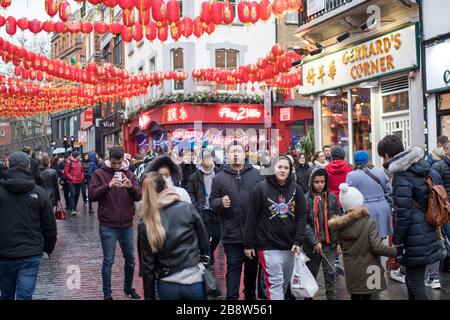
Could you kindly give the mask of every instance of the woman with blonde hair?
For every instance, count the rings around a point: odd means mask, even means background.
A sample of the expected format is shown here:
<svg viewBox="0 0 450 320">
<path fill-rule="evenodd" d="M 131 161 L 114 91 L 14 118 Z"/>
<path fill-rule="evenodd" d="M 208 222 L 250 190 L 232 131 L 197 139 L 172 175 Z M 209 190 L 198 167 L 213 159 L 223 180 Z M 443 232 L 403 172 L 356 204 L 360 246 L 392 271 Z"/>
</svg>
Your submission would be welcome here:
<svg viewBox="0 0 450 320">
<path fill-rule="evenodd" d="M 206 230 L 201 218 L 196 209 L 192 204 L 180 200 L 180 196 L 168 186 L 163 176 L 155 172 L 146 175 L 143 182 L 143 190 L 141 218 L 138 229 L 138 249 L 140 264 L 140 274 L 143 278 L 145 299 L 150 300 L 155 299 L 155 281 L 157 285 L 159 296 L 162 300 L 201 300 L 206 298 L 203 280 L 204 268 L 209 264 L 209 243 Z"/>
</svg>

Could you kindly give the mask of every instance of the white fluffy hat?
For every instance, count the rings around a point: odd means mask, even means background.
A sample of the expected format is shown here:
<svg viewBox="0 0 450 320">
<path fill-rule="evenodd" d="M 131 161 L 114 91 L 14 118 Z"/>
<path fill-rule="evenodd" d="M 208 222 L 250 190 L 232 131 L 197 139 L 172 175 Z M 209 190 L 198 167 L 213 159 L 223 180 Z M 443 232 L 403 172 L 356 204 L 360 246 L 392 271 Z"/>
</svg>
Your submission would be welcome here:
<svg viewBox="0 0 450 320">
<path fill-rule="evenodd" d="M 342 183 L 339 187 L 340 191 L 339 199 L 343 209 L 346 212 L 356 208 L 364 206 L 363 205 L 364 200 L 363 196 L 359 190 L 353 187 L 348 186 L 346 183 Z"/>
</svg>

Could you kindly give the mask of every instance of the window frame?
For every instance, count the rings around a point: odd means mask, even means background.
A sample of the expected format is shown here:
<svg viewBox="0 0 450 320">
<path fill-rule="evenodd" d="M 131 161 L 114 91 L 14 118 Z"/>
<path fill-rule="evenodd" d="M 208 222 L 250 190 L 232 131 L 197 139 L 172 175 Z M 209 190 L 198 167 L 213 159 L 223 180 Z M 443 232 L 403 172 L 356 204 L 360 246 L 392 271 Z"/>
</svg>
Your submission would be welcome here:
<svg viewBox="0 0 450 320">
<path fill-rule="evenodd" d="M 240 51 L 235 49 L 218 48 L 214 50 L 215 63 L 215 67 L 224 70 L 231 70 L 236 69 L 239 65 Z M 234 85 L 218 84 L 216 87 L 218 91 L 228 91 L 237 92 L 238 90 L 238 84 Z M 227 65 L 228 57 L 229 52 L 235 52 L 236 54 L 236 61 L 235 66 L 230 67 Z M 224 53 L 224 67 L 218 67 L 217 64 L 217 57 L 218 51 L 223 51 Z"/>
<path fill-rule="evenodd" d="M 180 71 L 184 70 L 184 49 L 182 48 L 174 48 L 170 50 L 171 64 L 171 68 L 169 68 L 173 71 Z M 178 81 L 180 80 L 175 80 L 171 81 L 171 87 L 173 92 L 183 92 L 185 87 L 184 84 L 184 80 Z M 174 63 L 175 53 L 177 52 L 181 52 L 182 56 L 182 66 L 180 67 L 175 68 Z M 176 84 L 181 82 L 182 88 L 177 88 Z"/>
</svg>

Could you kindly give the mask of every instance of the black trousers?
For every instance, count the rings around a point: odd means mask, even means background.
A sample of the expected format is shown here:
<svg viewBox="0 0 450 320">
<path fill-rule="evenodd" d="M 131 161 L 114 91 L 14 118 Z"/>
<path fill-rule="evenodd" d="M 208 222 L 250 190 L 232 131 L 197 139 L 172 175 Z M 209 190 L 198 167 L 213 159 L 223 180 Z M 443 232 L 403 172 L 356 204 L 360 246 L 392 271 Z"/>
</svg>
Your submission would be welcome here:
<svg viewBox="0 0 450 320">
<path fill-rule="evenodd" d="M 226 285 L 227 289 L 226 300 L 238 300 L 239 298 L 240 279 L 241 279 L 242 267 L 244 264 L 244 285 L 245 289 L 244 291 L 246 300 L 254 300 L 256 297 L 256 289 L 258 270 L 258 260 L 257 256 L 250 259 L 244 255 L 244 244 L 223 244 L 226 257 L 227 270 L 226 277 Z"/>
<path fill-rule="evenodd" d="M 87 194 L 87 186 L 86 182 L 83 182 L 81 185 L 81 192 L 83 200 L 83 203 L 86 204 L 87 202 L 88 197 Z"/>
<path fill-rule="evenodd" d="M 201 215 L 210 241 L 210 265 L 213 266 L 215 261 L 214 257 L 214 253 L 221 239 L 221 229 L 220 220 L 214 217 L 215 213 L 209 210 L 203 210 Z"/>
<path fill-rule="evenodd" d="M 425 281 L 425 274 L 426 266 L 421 267 L 405 267 L 405 280 L 408 292 L 409 300 L 428 300 L 428 297 L 426 293 L 424 281 Z"/>
</svg>

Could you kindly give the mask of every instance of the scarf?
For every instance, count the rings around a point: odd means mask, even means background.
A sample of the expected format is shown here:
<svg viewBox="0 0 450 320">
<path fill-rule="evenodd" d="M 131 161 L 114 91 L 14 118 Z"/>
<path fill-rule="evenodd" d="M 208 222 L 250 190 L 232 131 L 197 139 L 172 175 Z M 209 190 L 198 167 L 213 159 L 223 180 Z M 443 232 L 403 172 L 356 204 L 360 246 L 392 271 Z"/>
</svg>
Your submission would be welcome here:
<svg viewBox="0 0 450 320">
<path fill-rule="evenodd" d="M 320 227 L 320 222 L 318 214 L 321 197 L 316 195 L 314 197 L 314 208 L 313 206 L 314 219 L 316 234 L 317 239 L 320 243 L 321 240 Z M 325 232 L 326 244 L 328 245 L 331 243 L 330 238 L 328 224 L 328 209 L 327 194 L 328 193 L 324 192 L 324 224 Z"/>
</svg>

